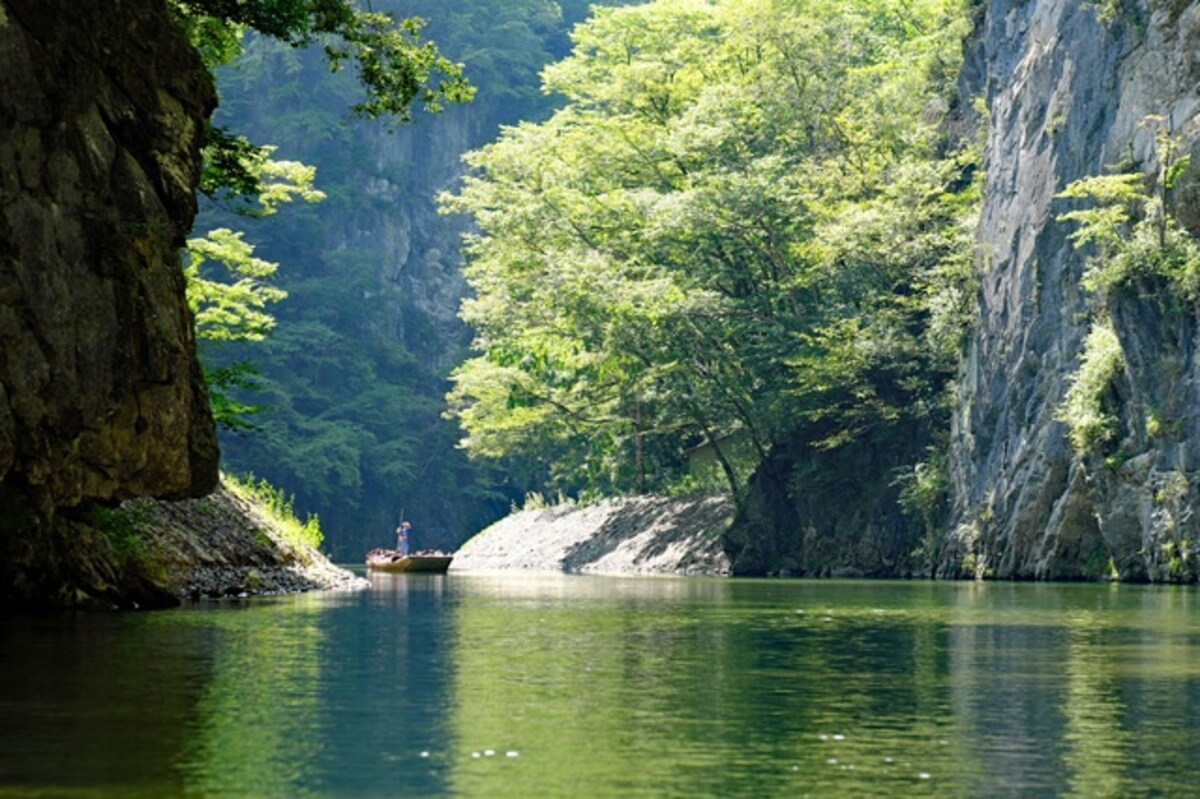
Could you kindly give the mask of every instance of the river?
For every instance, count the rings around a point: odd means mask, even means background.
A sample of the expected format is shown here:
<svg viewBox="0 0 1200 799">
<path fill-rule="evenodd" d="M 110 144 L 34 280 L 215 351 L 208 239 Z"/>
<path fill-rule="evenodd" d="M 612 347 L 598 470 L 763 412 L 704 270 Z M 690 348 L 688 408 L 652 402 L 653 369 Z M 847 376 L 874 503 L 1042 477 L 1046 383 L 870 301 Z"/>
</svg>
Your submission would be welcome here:
<svg viewBox="0 0 1200 799">
<path fill-rule="evenodd" d="M 373 576 L 370 590 L 200 604 L 162 613 L 0 615 L 0 797 L 342 797 L 441 796 L 483 797 L 1180 796 L 1200 792 L 1200 605 L 1195 588 L 985 583 L 795 581 L 452 574 Z"/>
</svg>

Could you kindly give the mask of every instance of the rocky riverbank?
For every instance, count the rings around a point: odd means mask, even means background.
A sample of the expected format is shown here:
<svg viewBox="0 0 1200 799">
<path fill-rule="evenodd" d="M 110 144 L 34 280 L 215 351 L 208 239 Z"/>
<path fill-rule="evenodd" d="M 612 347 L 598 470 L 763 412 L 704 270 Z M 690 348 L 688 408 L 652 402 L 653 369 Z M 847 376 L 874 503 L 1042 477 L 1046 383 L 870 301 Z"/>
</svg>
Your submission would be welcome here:
<svg viewBox="0 0 1200 799">
<path fill-rule="evenodd" d="M 137 532 L 139 542 L 132 556 L 155 582 L 180 599 L 279 594 L 313 590 L 356 589 L 367 586 L 367 580 L 331 563 L 321 552 L 306 544 L 288 539 L 280 525 L 249 499 L 223 485 L 205 498 L 172 502 L 136 499 L 123 504 L 120 511 Z"/>
<path fill-rule="evenodd" d="M 458 549 L 451 571 L 484 571 L 513 570 L 608 574 L 729 575 L 730 563 L 721 542 L 735 515 L 731 502 L 719 496 L 693 498 L 636 497 L 610 500 L 594 505 L 580 506 L 569 504 L 514 513 L 480 532 Z"/>
</svg>

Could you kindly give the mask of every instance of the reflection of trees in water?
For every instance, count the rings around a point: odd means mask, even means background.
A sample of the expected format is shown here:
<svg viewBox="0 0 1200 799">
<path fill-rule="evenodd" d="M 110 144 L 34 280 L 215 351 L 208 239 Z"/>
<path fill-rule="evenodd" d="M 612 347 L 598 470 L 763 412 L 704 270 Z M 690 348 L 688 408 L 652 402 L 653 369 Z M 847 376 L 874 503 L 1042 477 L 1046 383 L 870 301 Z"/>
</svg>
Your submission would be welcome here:
<svg viewBox="0 0 1200 799">
<path fill-rule="evenodd" d="M 418 755 L 423 750 L 444 751 L 447 747 L 444 728 L 446 669 L 455 660 L 446 631 L 446 579 L 429 575 L 372 575 L 372 588 L 368 593 L 323 594 L 289 597 L 276 604 L 216 614 L 221 639 L 212 682 L 201 703 L 189 752 L 191 784 L 198 795 L 274 796 L 335 795 L 437 795 L 444 792 L 440 774 Z"/>
<path fill-rule="evenodd" d="M 367 593 L 294 597 L 244 606 L 138 615 L 0 619 L 0 791 L 132 796 L 195 795 L 301 796 L 306 793 L 446 795 L 818 795 L 1186 795 L 1193 792 L 1195 733 L 1200 727 L 1200 639 L 1194 629 L 1197 595 L 1190 589 L 664 579 L 450 575 L 380 575 Z"/>
<path fill-rule="evenodd" d="M 300 796 L 321 745 L 321 699 L 319 692 L 323 632 L 317 607 L 297 603 L 277 606 L 270 605 L 204 614 L 204 621 L 212 624 L 214 659 L 212 677 L 196 706 L 183 767 L 189 778 L 189 789 L 203 796 L 225 795 Z"/>
<path fill-rule="evenodd" d="M 959 736 L 977 750 L 981 768 L 976 789 L 1014 793 L 1028 792 L 1080 796 L 1174 795 L 1184 791 L 1193 766 L 1195 731 L 1200 724 L 1200 667 L 1196 667 L 1194 633 L 1187 627 L 1196 602 L 1187 590 L 1105 586 L 1022 586 L 991 584 L 961 591 L 951 638 L 954 709 Z"/>
<path fill-rule="evenodd" d="M 667 786 L 678 795 L 776 794 L 792 788 L 877 793 L 880 779 L 915 783 L 922 768 L 938 762 L 943 780 L 962 753 L 941 744 L 949 725 L 947 634 L 942 620 L 877 606 L 862 586 L 843 587 L 841 595 L 813 584 L 722 581 L 550 578 L 537 590 L 518 592 L 484 586 L 455 608 L 457 666 L 451 724 L 464 749 L 455 754 L 450 784 L 462 794 L 525 795 L 531 790 L 563 794 L 586 787 L 595 794 L 656 792 Z M 512 764 L 471 757 L 488 749 L 522 753 Z M 592 589 L 620 594 L 617 600 L 591 596 Z"/>
<path fill-rule="evenodd" d="M 1130 795 L 1126 767 L 1130 760 L 1131 735 L 1126 727 L 1125 709 L 1120 697 L 1120 679 L 1119 666 L 1108 647 L 1109 632 L 1099 619 L 1073 619 L 1074 625 L 1067 630 L 1068 642 L 1067 658 L 1064 667 L 1066 686 L 1062 707 L 1067 723 L 1063 760 L 1070 776 L 1070 788 L 1074 795 L 1114 797 Z"/>
<path fill-rule="evenodd" d="M 32 795 L 67 795 L 84 789 L 129 797 L 182 795 L 185 778 L 175 767 L 187 743 L 186 719 L 190 718 L 209 678 L 209 662 L 187 631 L 159 624 L 160 616 L 141 614 L 103 615 L 95 613 L 72 616 L 11 616 L 0 620 L 0 773 L 0 794 L 12 788 L 14 797 L 27 788 Z M 147 724 L 146 707 L 154 707 L 153 720 Z"/>
<path fill-rule="evenodd" d="M 721 694 L 724 676 L 718 662 L 725 643 L 722 630 L 701 624 L 703 613 L 719 612 L 727 585 L 675 580 L 619 580 L 551 577 L 544 580 L 512 579 L 492 581 L 472 579 L 470 602 L 459 603 L 455 608 L 456 660 L 452 725 L 462 748 L 454 754 L 451 784 L 462 795 L 525 796 L 540 792 L 548 795 L 638 793 L 663 784 L 663 753 L 669 751 L 682 761 L 703 753 L 693 740 Z M 503 762 L 477 762 L 472 753 L 491 749 Z M 699 670 L 697 652 L 717 656 L 717 664 Z M 696 783 L 692 795 L 711 794 L 711 783 Z M 689 793 L 687 777 L 674 786 L 680 793 Z M 687 596 L 690 590 L 705 594 L 700 604 Z M 497 768 L 504 768 L 509 777 L 493 780 Z M 695 613 L 678 613 L 680 607 L 695 607 Z M 504 758 L 507 751 L 520 752 L 518 758 Z"/>
</svg>

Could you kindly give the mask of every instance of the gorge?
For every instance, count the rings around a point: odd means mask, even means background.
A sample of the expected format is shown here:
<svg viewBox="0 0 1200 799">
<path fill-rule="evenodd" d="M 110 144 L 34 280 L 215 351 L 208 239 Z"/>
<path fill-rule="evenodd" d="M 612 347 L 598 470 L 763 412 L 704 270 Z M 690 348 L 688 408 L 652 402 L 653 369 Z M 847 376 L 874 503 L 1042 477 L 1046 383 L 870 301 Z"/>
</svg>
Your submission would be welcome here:
<svg viewBox="0 0 1200 799">
<path fill-rule="evenodd" d="M 1081 284 L 1092 250 L 1076 248 L 1060 215 L 1083 204 L 1057 197 L 1069 184 L 1122 164 L 1155 180 L 1163 171 L 1163 135 L 1174 140 L 1179 161 L 1199 145 L 1200 3 L 1145 0 L 1091 4 L 1062 0 L 989 0 L 964 10 L 969 27 L 952 97 L 938 123 L 947 142 L 982 142 L 982 197 L 972 259 L 974 324 L 949 387 L 948 411 L 880 438 L 814 448 L 829 433 L 801 424 L 774 436 L 746 485 L 724 547 L 736 574 L 1194 582 L 1197 578 L 1196 475 L 1200 430 L 1195 305 L 1179 301 L 1160 276 L 1143 275 L 1098 297 Z M 202 132 L 216 100 L 206 69 L 158 0 L 123 0 L 118 12 L 63 11 L 58 1 L 0 0 L 0 546 L 0 599 L 72 603 L 81 596 L 130 597 L 155 593 L 138 575 L 123 574 L 86 515 L 90 506 L 144 496 L 178 498 L 204 495 L 217 483 L 218 448 L 186 304 L 179 252 L 194 222 Z M 505 17 L 429 3 L 432 36 L 495 70 L 478 81 L 496 93 L 394 133 L 341 123 L 346 92 L 313 56 L 260 41 L 250 66 L 221 74 L 223 121 L 316 165 L 331 197 L 323 205 L 290 210 L 272 231 L 258 232 L 266 256 L 282 261 L 281 284 L 291 293 L 265 351 L 263 435 L 224 435 L 226 461 L 279 482 L 329 525 L 332 550 L 347 560 L 384 541 L 399 512 L 416 517 L 433 545 L 452 547 L 530 491 L 551 490 L 551 467 L 469 462 L 458 446 L 458 429 L 442 416 L 447 373 L 464 359 L 470 336 L 456 316 L 467 289 L 457 242 L 468 220 L 438 215 L 433 193 L 456 190 L 462 151 L 487 144 L 502 124 L 549 119 L 558 102 L 540 98 L 535 85 L 541 66 L 567 56 L 566 30 L 586 14 L 582 4 L 529 3 Z M 1061 408 L 1078 375 L 1086 340 L 1097 319 L 1109 319 L 1124 358 L 1096 401 L 1114 421 L 1112 436 L 1091 450 L 1073 449 Z M 1187 166 L 1164 193 L 1166 212 L 1195 232 L 1197 171 Z M 918 513 L 902 508 L 907 484 L 897 478 L 919 463 L 940 474 Z M 510 30 L 525 59 L 468 35 Z M 201 226 L 226 223 L 221 208 L 207 208 Z M 320 103 L 293 91 L 302 79 Z M 977 179 L 968 165 L 959 182 Z"/>
</svg>

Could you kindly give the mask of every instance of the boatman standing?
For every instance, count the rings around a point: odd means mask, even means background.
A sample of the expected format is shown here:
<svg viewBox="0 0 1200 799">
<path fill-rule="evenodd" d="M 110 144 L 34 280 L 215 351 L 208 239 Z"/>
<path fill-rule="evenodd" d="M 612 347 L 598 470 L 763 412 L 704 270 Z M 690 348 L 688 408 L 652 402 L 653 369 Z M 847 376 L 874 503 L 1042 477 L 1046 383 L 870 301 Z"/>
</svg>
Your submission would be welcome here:
<svg viewBox="0 0 1200 799">
<path fill-rule="evenodd" d="M 397 540 L 397 550 L 402 557 L 407 557 L 409 549 L 409 535 L 411 526 L 408 521 L 403 521 L 396 530 Z"/>
</svg>

